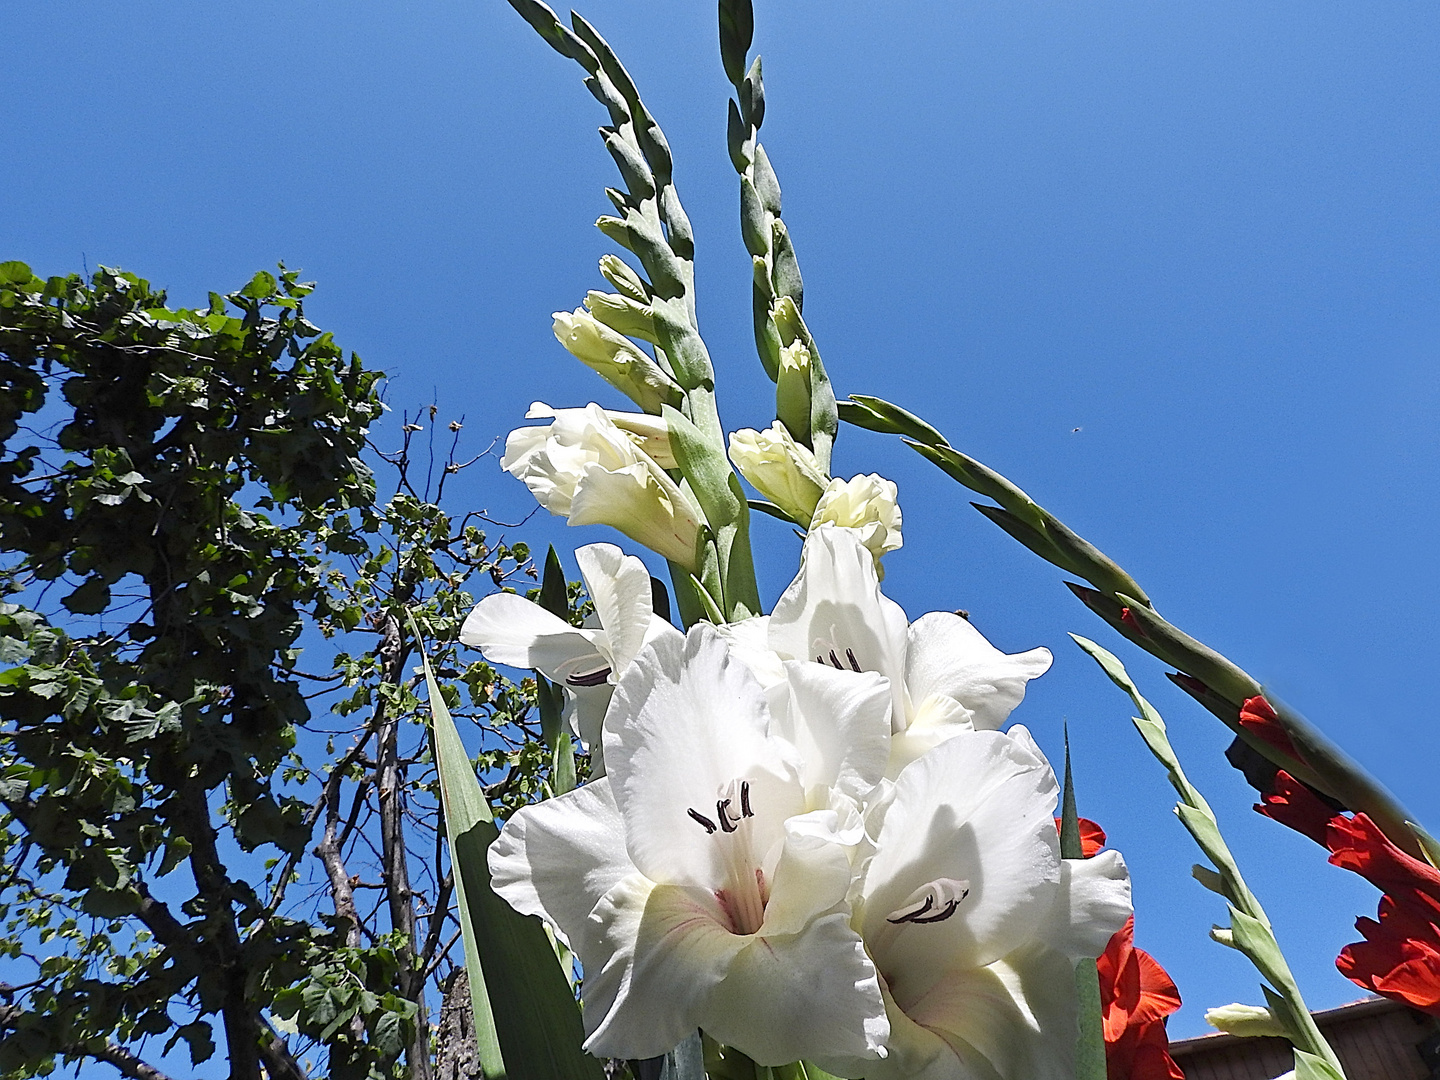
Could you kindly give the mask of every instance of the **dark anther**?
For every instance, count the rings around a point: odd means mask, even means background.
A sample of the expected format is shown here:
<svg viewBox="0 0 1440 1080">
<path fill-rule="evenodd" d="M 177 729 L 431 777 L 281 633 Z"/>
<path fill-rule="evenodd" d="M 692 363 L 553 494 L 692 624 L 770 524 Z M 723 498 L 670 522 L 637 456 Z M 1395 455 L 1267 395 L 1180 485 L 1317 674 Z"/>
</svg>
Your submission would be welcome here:
<svg viewBox="0 0 1440 1080">
<path fill-rule="evenodd" d="M 898 924 L 916 921 L 933 907 L 933 897 L 927 896 L 921 908 L 914 912 L 909 913 L 896 918 L 887 918 L 887 921 L 894 924 Z"/>
<path fill-rule="evenodd" d="M 707 834 L 713 834 L 716 830 L 716 826 L 712 821 L 693 809 L 687 809 L 687 813 L 689 817 L 704 828 Z"/>
<path fill-rule="evenodd" d="M 728 833 L 736 831 L 737 825 L 730 820 L 730 816 L 728 808 L 732 800 L 728 799 L 718 800 L 716 806 L 717 816 L 722 830 Z"/>
<path fill-rule="evenodd" d="M 843 670 L 843 666 L 840 662 L 834 650 L 831 650 L 829 655 L 832 665 L 838 670 Z"/>
<path fill-rule="evenodd" d="M 741 805 L 742 817 L 753 817 L 754 815 L 749 802 L 749 781 L 742 781 L 741 786 Z"/>
<path fill-rule="evenodd" d="M 611 673 L 611 669 L 607 667 L 594 672 L 570 675 L 565 680 L 568 685 L 582 687 L 591 687 L 600 685 L 606 682 Z"/>
<path fill-rule="evenodd" d="M 896 918 L 887 918 L 888 923 L 897 924 L 906 923 L 925 924 L 938 923 L 946 920 L 952 916 L 958 908 L 959 904 L 968 896 L 969 890 L 965 889 L 959 897 L 948 901 L 943 909 L 933 914 L 928 914 L 933 907 L 934 900 L 933 896 L 927 896 L 923 904 L 919 909 Z"/>
<path fill-rule="evenodd" d="M 960 906 L 960 901 L 970 894 L 966 892 L 956 900 L 950 900 L 941 911 L 920 918 L 919 914 L 909 921 L 915 923 L 942 923 L 955 913 L 955 909 Z"/>
<path fill-rule="evenodd" d="M 857 673 L 861 673 L 862 669 L 855 656 L 853 650 L 846 648 L 846 656 L 848 659 L 852 670 Z"/>
</svg>

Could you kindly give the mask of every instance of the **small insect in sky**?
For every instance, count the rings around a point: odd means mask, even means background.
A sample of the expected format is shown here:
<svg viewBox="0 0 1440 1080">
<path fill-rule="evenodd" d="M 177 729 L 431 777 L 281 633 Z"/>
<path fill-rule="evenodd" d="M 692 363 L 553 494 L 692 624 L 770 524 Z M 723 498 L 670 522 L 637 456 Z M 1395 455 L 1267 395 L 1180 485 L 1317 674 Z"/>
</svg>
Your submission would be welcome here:
<svg viewBox="0 0 1440 1080">
<path fill-rule="evenodd" d="M 1072 433 L 1078 433 L 1082 431 L 1082 427 L 1078 427 L 1072 428 Z"/>
</svg>

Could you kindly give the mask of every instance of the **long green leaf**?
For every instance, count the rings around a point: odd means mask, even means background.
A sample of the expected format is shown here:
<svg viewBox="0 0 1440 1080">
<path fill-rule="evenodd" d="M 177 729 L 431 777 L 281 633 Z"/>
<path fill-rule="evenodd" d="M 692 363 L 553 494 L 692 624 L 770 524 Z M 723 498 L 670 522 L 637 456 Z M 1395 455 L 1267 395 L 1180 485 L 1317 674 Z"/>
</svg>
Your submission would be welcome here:
<svg viewBox="0 0 1440 1080">
<path fill-rule="evenodd" d="M 582 1051 L 583 1031 L 578 1005 L 539 919 L 516 912 L 491 889 L 487 858 L 489 846 L 499 834 L 490 807 L 443 698 L 426 655 L 421 651 L 431 710 L 436 764 L 459 910 L 481 1068 L 487 1080 L 604 1080 L 601 1062 Z"/>
<path fill-rule="evenodd" d="M 1107 1072 L 1103 1023 L 1103 1008 L 1099 985 L 1098 968 L 1095 960 L 1083 959 L 1076 963 L 1074 972 L 1079 1008 L 1079 1029 L 1075 1052 L 1076 1080 L 1106 1080 Z M 1065 753 L 1064 782 L 1061 808 L 1060 841 L 1062 859 L 1079 859 L 1084 857 L 1073 779 L 1067 725 L 1065 731 Z"/>
</svg>

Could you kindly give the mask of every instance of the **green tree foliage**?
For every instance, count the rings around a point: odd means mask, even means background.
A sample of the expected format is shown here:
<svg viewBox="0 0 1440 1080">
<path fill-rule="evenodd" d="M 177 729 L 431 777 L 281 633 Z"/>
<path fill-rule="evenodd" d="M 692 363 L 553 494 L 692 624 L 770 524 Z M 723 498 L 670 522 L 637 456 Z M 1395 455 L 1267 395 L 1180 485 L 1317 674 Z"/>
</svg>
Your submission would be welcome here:
<svg viewBox="0 0 1440 1080">
<path fill-rule="evenodd" d="M 199 310 L 174 309 L 142 279 L 115 270 L 42 280 L 14 261 L 0 264 L 0 825 L 0 1078 L 37 1076 L 76 1060 L 105 1061 L 124 1075 L 160 1080 L 163 1054 L 182 1045 L 196 1064 L 222 1051 L 233 1078 L 431 1077 L 440 986 L 457 964 L 451 881 L 407 613 L 414 614 L 457 720 L 479 723 L 477 766 L 501 812 L 544 793 L 550 759 L 541 742 L 533 681 L 514 683 L 453 644 L 477 582 L 489 589 L 535 579 L 525 544 L 487 543 L 480 514 L 454 519 L 440 507 L 446 482 L 467 465 L 454 459 L 461 424 L 444 431 L 434 406 L 402 424 L 399 451 L 384 455 L 366 440 L 382 409 L 379 377 L 304 318 L 308 285 L 282 266 Z M 443 463 L 421 476 L 411 446 L 438 449 Z M 394 483 L 383 500 L 367 460 Z"/>
</svg>

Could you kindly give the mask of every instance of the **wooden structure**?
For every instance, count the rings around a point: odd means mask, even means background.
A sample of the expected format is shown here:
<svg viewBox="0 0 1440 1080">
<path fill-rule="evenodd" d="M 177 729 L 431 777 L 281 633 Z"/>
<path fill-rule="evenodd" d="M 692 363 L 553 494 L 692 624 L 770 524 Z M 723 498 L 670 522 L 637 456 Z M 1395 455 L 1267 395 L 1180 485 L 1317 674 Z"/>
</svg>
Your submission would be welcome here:
<svg viewBox="0 0 1440 1080">
<path fill-rule="evenodd" d="M 1314 1014 L 1316 1021 L 1344 1065 L 1349 1080 L 1440 1080 L 1440 1021 L 1393 1001 L 1372 997 Z M 1294 1068 L 1289 1043 L 1279 1038 L 1244 1038 L 1218 1033 L 1172 1042 L 1169 1050 L 1189 1080 L 1272 1080 Z"/>
</svg>

